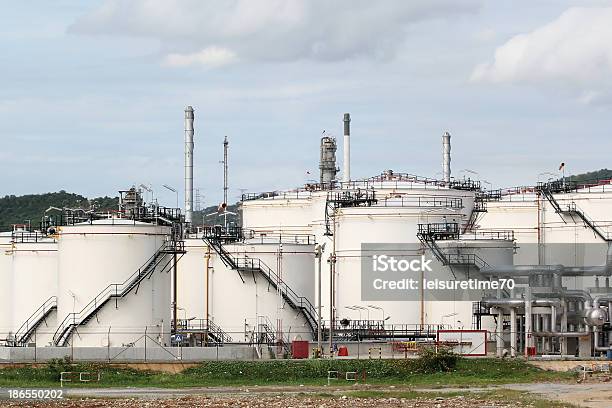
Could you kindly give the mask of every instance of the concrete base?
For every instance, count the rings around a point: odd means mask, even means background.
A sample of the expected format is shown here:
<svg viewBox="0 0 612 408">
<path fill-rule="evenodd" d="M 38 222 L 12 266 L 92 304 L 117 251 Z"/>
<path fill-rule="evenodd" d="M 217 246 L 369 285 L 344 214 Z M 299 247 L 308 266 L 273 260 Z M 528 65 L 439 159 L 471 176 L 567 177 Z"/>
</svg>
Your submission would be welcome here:
<svg viewBox="0 0 612 408">
<path fill-rule="evenodd" d="M 55 359 L 69 358 L 73 361 L 128 362 L 163 362 L 221 360 L 256 360 L 257 356 L 254 348 L 247 346 L 226 346 L 222 347 L 208 347 L 204 348 L 188 347 L 184 348 L 178 347 L 152 347 L 148 348 L 140 347 L 112 347 L 108 348 L 102 347 L 26 347 L 20 348 L 0 347 L 0 363 L 23 362 L 43 362 Z"/>
<path fill-rule="evenodd" d="M 581 358 L 587 358 L 591 357 L 591 338 L 590 336 L 588 337 L 580 337 L 578 340 L 578 356 Z"/>
</svg>

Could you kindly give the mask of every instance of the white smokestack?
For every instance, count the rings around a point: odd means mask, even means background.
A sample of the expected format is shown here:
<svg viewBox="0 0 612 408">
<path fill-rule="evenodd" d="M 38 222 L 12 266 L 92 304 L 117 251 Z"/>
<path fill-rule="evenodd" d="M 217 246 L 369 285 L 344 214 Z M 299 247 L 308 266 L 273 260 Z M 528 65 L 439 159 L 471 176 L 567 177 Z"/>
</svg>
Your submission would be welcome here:
<svg viewBox="0 0 612 408">
<path fill-rule="evenodd" d="M 191 105 L 185 108 L 185 219 L 186 223 L 191 224 L 193 220 L 193 161 L 194 139 L 194 111 Z"/>
<path fill-rule="evenodd" d="M 349 113 L 345 113 L 343 123 L 344 121 L 343 157 L 343 182 L 350 182 L 350 121 L 351 121 Z"/>
<path fill-rule="evenodd" d="M 442 137 L 443 147 L 443 179 L 446 184 L 450 184 L 451 176 L 451 141 L 450 143 L 451 136 L 449 132 L 445 132 Z"/>
</svg>

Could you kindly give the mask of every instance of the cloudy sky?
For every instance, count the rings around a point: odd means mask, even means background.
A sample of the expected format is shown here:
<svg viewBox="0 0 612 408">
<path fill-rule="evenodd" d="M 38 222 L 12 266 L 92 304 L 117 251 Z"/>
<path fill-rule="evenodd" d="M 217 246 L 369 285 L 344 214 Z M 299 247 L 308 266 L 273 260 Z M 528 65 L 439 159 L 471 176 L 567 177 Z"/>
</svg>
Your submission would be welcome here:
<svg viewBox="0 0 612 408">
<path fill-rule="evenodd" d="M 352 114 L 352 176 L 367 177 L 388 169 L 439 178 L 441 167 L 441 134 L 448 129 L 453 136 L 453 173 L 459 177 L 474 171 L 497 187 L 535 183 L 542 172 L 555 171 L 562 160 L 571 174 L 610 166 L 612 120 L 612 1 L 536 0 L 532 1 L 426 0 L 334 0 L 223 0 L 69 0 L 14 2 L 0 1 L 0 195 L 67 190 L 91 196 L 106 195 L 138 183 L 152 184 L 163 204 L 173 204 L 174 197 L 160 185 L 182 186 L 183 106 L 192 104 L 196 110 L 196 182 L 208 205 L 218 203 L 222 193 L 222 139 L 226 134 L 230 141 L 230 194 L 235 200 L 242 190 L 265 191 L 296 186 L 317 177 L 318 146 L 322 130 L 341 138 L 343 112 Z"/>
</svg>

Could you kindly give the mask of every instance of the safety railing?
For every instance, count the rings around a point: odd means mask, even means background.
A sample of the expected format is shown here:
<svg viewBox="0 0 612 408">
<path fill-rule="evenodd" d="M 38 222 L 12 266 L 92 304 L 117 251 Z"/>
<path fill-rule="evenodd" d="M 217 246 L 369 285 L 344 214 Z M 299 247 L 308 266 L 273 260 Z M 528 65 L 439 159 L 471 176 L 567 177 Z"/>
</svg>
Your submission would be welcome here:
<svg viewBox="0 0 612 408">
<path fill-rule="evenodd" d="M 122 283 L 118 283 L 110 284 L 105 288 L 86 305 L 81 311 L 68 314 L 58 327 L 53 337 L 53 343 L 57 346 L 64 346 L 71 334 L 73 329 L 77 326 L 86 323 L 93 316 L 113 297 L 117 298 L 125 296 L 143 280 L 152 274 L 171 248 L 166 240 L 159 249 L 137 270 Z M 162 269 L 163 271 L 172 262 L 171 258 Z"/>
<path fill-rule="evenodd" d="M 232 343 L 232 337 L 219 326 L 209 319 L 179 319 L 176 328 L 172 320 L 171 327 L 175 333 L 205 333 L 211 342 L 208 343 L 219 344 Z"/>
<path fill-rule="evenodd" d="M 310 301 L 305 297 L 299 295 L 266 264 L 258 258 L 242 257 L 244 258 L 235 258 L 235 262 L 239 269 L 244 272 L 251 271 L 255 271 L 264 276 L 271 286 L 280 291 L 281 294 L 287 303 L 293 308 L 301 309 L 303 311 L 307 321 L 313 332 L 316 332 L 317 324 L 317 311 Z"/>
<path fill-rule="evenodd" d="M 52 296 L 43 302 L 43 303 L 20 327 L 15 333 L 14 340 L 16 346 L 20 346 L 25 345 L 35 330 L 40 324 L 52 311 L 57 309 L 57 296 Z"/>
<path fill-rule="evenodd" d="M 459 227 L 458 223 L 454 222 L 443 222 L 441 223 L 436 223 L 418 224 L 418 230 L 417 232 L 418 236 L 429 237 L 435 240 L 446 239 L 459 239 Z"/>
<path fill-rule="evenodd" d="M 514 241 L 514 230 L 471 230 L 461 234 L 461 239 L 474 240 L 507 240 Z"/>
<path fill-rule="evenodd" d="M 396 195 L 376 200 L 378 201 L 375 207 L 403 207 L 426 208 L 440 208 L 459 209 L 463 208 L 463 202 L 462 198 L 458 197 L 437 196 L 433 197 L 406 195 Z"/>
</svg>

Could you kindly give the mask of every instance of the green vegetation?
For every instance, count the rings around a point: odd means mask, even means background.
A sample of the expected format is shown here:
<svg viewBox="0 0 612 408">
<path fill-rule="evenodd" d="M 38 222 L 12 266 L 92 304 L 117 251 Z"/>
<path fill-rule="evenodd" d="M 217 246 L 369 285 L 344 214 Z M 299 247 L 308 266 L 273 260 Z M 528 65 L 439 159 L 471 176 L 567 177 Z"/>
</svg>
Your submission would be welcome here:
<svg viewBox="0 0 612 408">
<path fill-rule="evenodd" d="M 218 205 L 207 207 L 199 211 L 194 211 L 194 222 L 198 225 L 214 225 L 216 224 L 220 225 L 224 223 L 224 218 L 218 211 Z M 228 225 L 242 225 L 242 212 L 238 203 L 230 204 L 227 207 L 228 214 L 227 215 Z"/>
<path fill-rule="evenodd" d="M 118 198 L 104 197 L 89 199 L 83 196 L 69 192 L 63 191 L 54 193 L 36 194 L 20 196 L 11 195 L 0 198 L 0 231 L 5 231 L 10 229 L 13 224 L 26 224 L 30 222 L 33 228 L 37 228 L 45 212 L 49 207 L 68 208 L 77 208 L 116 209 L 118 206 Z"/>
<path fill-rule="evenodd" d="M 599 170 L 575 175 L 567 176 L 567 180 L 574 182 L 578 184 L 589 184 L 593 183 L 594 184 L 601 180 L 607 180 L 612 179 L 612 170 L 604 169 Z"/>
<path fill-rule="evenodd" d="M 430 363 L 424 358 L 403 360 L 298 360 L 242 361 L 216 361 L 206 362 L 177 374 L 171 374 L 114 367 L 107 364 L 71 364 L 67 361 L 53 361 L 40 368 L 25 367 L 0 369 L 0 387 L 30 387 L 57 386 L 60 371 L 75 371 L 102 372 L 102 383 L 87 383 L 86 387 L 162 387 L 171 388 L 234 385 L 326 385 L 328 369 L 341 372 L 354 371 L 367 373 L 367 382 L 371 384 L 387 384 L 436 388 L 451 386 L 483 386 L 497 384 L 568 380 L 574 378 L 573 374 L 544 371 L 520 361 L 484 359 L 467 359 L 457 358 L 455 366 L 447 369 L 440 365 L 440 359 Z M 342 379 L 333 383 L 339 386 L 352 384 Z M 443 364 L 454 364 L 445 358 Z M 80 386 L 74 383 L 69 386 Z"/>
</svg>

